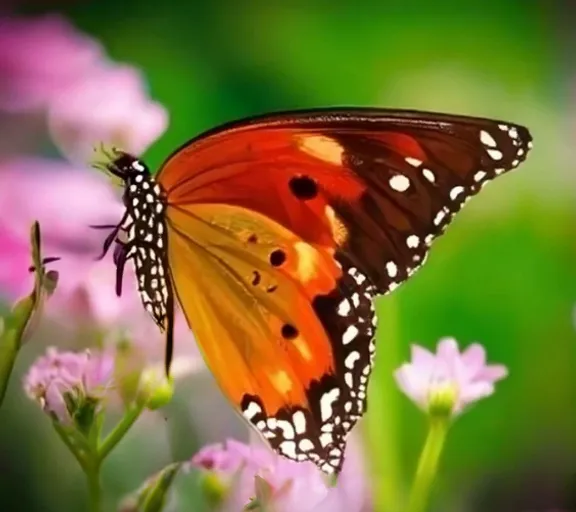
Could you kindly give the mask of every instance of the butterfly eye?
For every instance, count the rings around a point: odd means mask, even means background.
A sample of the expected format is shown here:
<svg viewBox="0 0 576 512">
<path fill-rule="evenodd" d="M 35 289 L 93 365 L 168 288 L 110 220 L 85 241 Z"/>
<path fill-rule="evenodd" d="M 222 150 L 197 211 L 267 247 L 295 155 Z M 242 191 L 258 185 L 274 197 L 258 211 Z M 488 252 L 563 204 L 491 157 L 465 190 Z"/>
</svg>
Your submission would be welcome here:
<svg viewBox="0 0 576 512">
<path fill-rule="evenodd" d="M 289 186 L 291 191 L 298 199 L 307 200 L 312 199 L 317 196 L 318 192 L 318 188 L 316 182 L 308 176 L 297 176 L 292 178 L 289 182 Z"/>
<path fill-rule="evenodd" d="M 279 249 L 273 251 L 270 255 L 269 260 L 272 266 L 277 267 L 278 267 L 283 264 L 286 260 L 286 254 L 283 250 Z"/>
</svg>

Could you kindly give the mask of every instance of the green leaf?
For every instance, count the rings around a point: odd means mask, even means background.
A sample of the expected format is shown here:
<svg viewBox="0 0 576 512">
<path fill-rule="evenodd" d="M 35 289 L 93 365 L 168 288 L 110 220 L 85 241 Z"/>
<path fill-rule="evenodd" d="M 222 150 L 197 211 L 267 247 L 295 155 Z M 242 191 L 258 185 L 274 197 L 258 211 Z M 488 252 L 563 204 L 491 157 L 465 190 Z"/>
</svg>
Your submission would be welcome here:
<svg viewBox="0 0 576 512">
<path fill-rule="evenodd" d="M 174 480 L 182 466 L 181 462 L 174 463 L 166 467 L 146 481 L 143 486 L 132 495 L 128 496 L 121 504 L 119 508 L 120 512 L 161 512 L 164 508 L 168 494 Z"/>
</svg>

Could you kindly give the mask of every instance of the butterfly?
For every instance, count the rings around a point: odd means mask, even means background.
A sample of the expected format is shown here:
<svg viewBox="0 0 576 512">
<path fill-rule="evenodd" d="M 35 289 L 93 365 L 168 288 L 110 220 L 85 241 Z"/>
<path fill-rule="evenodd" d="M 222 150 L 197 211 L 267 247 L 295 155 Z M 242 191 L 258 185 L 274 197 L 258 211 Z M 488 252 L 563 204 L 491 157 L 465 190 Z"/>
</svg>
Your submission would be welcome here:
<svg viewBox="0 0 576 512">
<path fill-rule="evenodd" d="M 169 372 L 173 343 L 174 308 L 179 304 L 208 365 L 224 394 L 279 455 L 298 461 L 312 461 L 323 473 L 338 474 L 342 468 L 347 436 L 366 410 L 366 392 L 374 360 L 376 317 L 372 300 L 397 288 L 424 263 L 431 243 L 440 235 L 467 200 L 496 177 L 520 165 L 533 143 L 527 128 L 506 122 L 479 118 L 413 111 L 366 108 L 342 108 L 274 113 L 233 122 L 207 132 L 186 143 L 169 156 L 155 176 L 139 158 L 116 149 L 103 167 L 124 185 L 125 214 L 105 240 L 104 255 L 113 244 L 117 272 L 116 294 L 121 295 L 124 264 L 133 261 L 143 305 L 167 337 L 166 368 Z"/>
</svg>

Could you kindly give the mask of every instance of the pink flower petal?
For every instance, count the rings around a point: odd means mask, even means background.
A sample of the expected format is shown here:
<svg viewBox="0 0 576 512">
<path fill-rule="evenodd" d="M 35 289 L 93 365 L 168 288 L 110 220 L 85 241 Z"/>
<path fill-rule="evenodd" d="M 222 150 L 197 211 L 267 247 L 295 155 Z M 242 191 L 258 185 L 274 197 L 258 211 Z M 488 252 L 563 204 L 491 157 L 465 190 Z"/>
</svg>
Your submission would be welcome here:
<svg viewBox="0 0 576 512">
<path fill-rule="evenodd" d="M 104 58 L 101 46 L 93 40 L 79 33 L 62 17 L 51 15 L 37 18 L 0 18 L 0 87 L 0 109 L 13 112 L 40 108 L 44 107 L 56 96 L 82 76 Z"/>
<path fill-rule="evenodd" d="M 437 357 L 443 360 L 450 365 L 459 359 L 460 355 L 457 341 L 451 337 L 447 337 L 441 339 L 438 344 L 437 353 Z"/>
<path fill-rule="evenodd" d="M 495 382 L 504 378 L 508 375 L 508 370 L 505 366 L 501 365 L 488 365 L 483 368 L 479 375 L 479 378 L 489 381 Z"/>
<path fill-rule="evenodd" d="M 486 361 L 486 355 L 484 347 L 478 344 L 471 344 L 462 354 L 462 362 L 467 368 L 470 373 L 475 374 L 485 365 Z"/>
<path fill-rule="evenodd" d="M 150 100 L 146 92 L 143 77 L 136 69 L 126 66 L 115 66 L 108 65 L 99 67 L 67 90 L 60 100 L 51 103 L 48 115 L 48 122 L 51 134 L 60 149 L 73 163 L 85 163 L 93 159 L 95 146 L 100 143 L 117 146 L 126 151 L 138 155 L 144 152 L 165 131 L 168 121 L 167 112 L 161 105 Z"/>
<path fill-rule="evenodd" d="M 435 362 L 435 355 L 425 348 L 418 345 L 413 344 L 411 347 L 411 363 L 417 366 L 422 369 L 433 366 Z"/>
</svg>

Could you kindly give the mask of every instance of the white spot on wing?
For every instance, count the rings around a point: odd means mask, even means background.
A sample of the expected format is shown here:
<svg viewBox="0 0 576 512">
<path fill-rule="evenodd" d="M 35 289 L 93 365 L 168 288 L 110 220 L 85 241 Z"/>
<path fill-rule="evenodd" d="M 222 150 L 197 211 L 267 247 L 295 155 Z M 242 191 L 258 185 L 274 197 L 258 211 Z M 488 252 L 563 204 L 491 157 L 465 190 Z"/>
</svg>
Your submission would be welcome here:
<svg viewBox="0 0 576 512">
<path fill-rule="evenodd" d="M 494 148 L 498 145 L 497 144 L 494 138 L 486 131 L 481 129 L 480 134 L 480 139 L 483 144 L 490 147 Z"/>
<path fill-rule="evenodd" d="M 243 411 L 243 415 L 250 421 L 253 417 L 262 412 L 261 408 L 258 404 L 254 402 L 250 402 L 247 408 Z"/>
<path fill-rule="evenodd" d="M 500 160 L 503 158 L 503 154 L 501 151 L 494 149 L 487 149 L 487 151 L 490 156 L 493 160 Z"/>
<path fill-rule="evenodd" d="M 405 160 L 407 163 L 414 167 L 419 167 L 422 163 L 422 161 L 412 157 L 406 157 Z"/>
<path fill-rule="evenodd" d="M 424 168 L 423 170 L 422 168 L 422 173 L 425 179 L 429 181 L 431 183 L 435 183 L 435 174 L 430 169 Z"/>
<path fill-rule="evenodd" d="M 455 200 L 458 196 L 464 192 L 464 188 L 461 186 L 455 186 L 457 187 L 453 187 L 450 192 L 450 198 L 453 200 Z"/>
<path fill-rule="evenodd" d="M 333 413 L 332 405 L 338 398 L 340 394 L 340 390 L 337 388 L 333 388 L 332 390 L 323 394 L 320 400 L 320 406 L 321 418 L 323 422 L 325 422 L 332 417 Z"/>
<path fill-rule="evenodd" d="M 397 275 L 398 269 L 396 265 L 393 261 L 390 261 L 386 263 L 386 269 L 389 276 L 389 277 L 393 278 Z"/>
<path fill-rule="evenodd" d="M 351 309 L 350 303 L 347 298 L 344 298 L 340 303 L 338 307 L 337 312 L 339 316 L 345 317 L 350 313 Z"/>
<path fill-rule="evenodd" d="M 343 344 L 346 345 L 350 343 L 355 339 L 359 332 L 357 328 L 353 325 L 350 325 L 343 334 L 342 341 Z"/>
<path fill-rule="evenodd" d="M 345 359 L 344 363 L 347 368 L 349 369 L 353 369 L 354 367 L 355 362 L 359 360 L 360 358 L 360 353 L 357 351 L 351 351 Z"/>
<path fill-rule="evenodd" d="M 420 242 L 420 238 L 416 235 L 411 235 L 407 237 L 406 242 L 406 243 L 409 248 L 416 248 L 418 247 Z"/>
<path fill-rule="evenodd" d="M 410 180 L 406 176 L 399 174 L 391 177 L 389 181 L 390 187 L 394 190 L 400 192 L 404 192 L 409 189 L 410 185 Z"/>
</svg>

